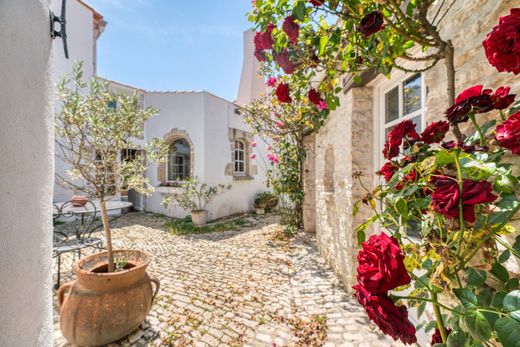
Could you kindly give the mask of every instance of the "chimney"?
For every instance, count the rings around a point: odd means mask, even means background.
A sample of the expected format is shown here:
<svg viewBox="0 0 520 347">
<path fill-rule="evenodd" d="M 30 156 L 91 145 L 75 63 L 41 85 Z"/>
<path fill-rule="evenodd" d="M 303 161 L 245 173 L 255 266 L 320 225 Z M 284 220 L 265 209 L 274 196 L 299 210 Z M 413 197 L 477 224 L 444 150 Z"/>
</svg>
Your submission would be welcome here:
<svg viewBox="0 0 520 347">
<path fill-rule="evenodd" d="M 262 94 L 265 93 L 266 87 L 265 82 L 263 77 L 259 75 L 259 70 L 261 65 L 255 57 L 254 54 L 254 31 L 250 29 L 244 32 L 243 59 L 243 63 L 240 81 L 236 103 L 241 106 L 248 104 L 257 98 Z"/>
</svg>

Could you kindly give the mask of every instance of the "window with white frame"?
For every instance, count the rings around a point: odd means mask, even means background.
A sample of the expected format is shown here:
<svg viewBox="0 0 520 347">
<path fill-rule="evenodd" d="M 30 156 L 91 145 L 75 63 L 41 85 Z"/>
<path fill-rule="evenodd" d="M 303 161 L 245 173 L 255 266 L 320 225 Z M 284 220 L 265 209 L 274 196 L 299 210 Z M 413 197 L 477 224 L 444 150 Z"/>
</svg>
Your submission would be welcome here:
<svg viewBox="0 0 520 347">
<path fill-rule="evenodd" d="M 395 82 L 386 85 L 381 88 L 380 99 L 380 117 L 381 130 L 380 135 L 381 139 L 380 143 L 381 151 L 388 134 L 394 126 L 404 120 L 411 120 L 416 126 L 416 130 L 419 134 L 422 131 L 424 122 L 424 107 L 425 91 L 423 77 L 420 73 L 413 75 L 406 75 Z"/>
<path fill-rule="evenodd" d="M 235 174 L 240 175 L 244 175 L 245 173 L 245 145 L 243 141 L 237 140 L 236 142 L 235 140 L 234 155 L 234 170 Z"/>
<path fill-rule="evenodd" d="M 186 179 L 190 177 L 190 165 L 191 159 L 190 157 L 191 151 L 189 143 L 184 139 L 180 139 L 171 143 L 169 147 L 167 169 L 167 181 L 181 181 Z"/>
</svg>

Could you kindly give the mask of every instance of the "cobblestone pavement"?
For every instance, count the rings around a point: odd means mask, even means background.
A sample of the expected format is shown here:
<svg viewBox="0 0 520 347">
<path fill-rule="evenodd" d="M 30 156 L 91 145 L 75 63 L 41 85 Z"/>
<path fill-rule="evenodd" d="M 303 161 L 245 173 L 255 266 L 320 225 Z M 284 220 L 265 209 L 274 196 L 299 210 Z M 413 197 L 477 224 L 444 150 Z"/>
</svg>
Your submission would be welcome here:
<svg viewBox="0 0 520 347">
<path fill-rule="evenodd" d="M 148 252 L 153 258 L 148 270 L 161 280 L 161 289 L 150 313 L 139 329 L 120 341 L 109 346 L 328 346 L 396 346 L 400 345 L 380 334 L 368 320 L 363 310 L 352 297 L 348 296 L 318 253 L 311 237 L 306 240 L 300 236 L 289 242 L 275 240 L 274 235 L 279 234 L 280 226 L 274 223 L 273 217 L 258 219 L 246 217 L 247 224 L 237 231 L 228 231 L 188 236 L 174 236 L 166 230 L 164 217 L 150 214 L 131 213 L 113 223 L 113 236 L 115 248 L 135 248 Z M 55 299 L 55 346 L 70 346 L 61 335 L 59 328 L 59 310 Z M 63 269 L 71 269 L 72 258 L 63 264 Z M 64 271 L 64 282 L 71 278 L 71 271 Z"/>
</svg>

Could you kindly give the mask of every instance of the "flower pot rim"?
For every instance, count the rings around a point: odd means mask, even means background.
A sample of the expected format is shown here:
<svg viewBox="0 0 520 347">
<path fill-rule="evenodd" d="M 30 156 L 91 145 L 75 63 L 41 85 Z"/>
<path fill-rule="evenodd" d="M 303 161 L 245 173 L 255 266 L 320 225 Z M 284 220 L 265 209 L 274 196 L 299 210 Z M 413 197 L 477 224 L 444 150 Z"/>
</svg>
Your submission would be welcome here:
<svg viewBox="0 0 520 347">
<path fill-rule="evenodd" d="M 198 210 L 192 210 L 191 213 L 198 213 L 207 212 L 207 209 L 202 209 Z"/>
<path fill-rule="evenodd" d="M 81 275 L 92 276 L 92 275 L 104 277 L 119 277 L 134 272 L 144 269 L 148 266 L 151 260 L 151 256 L 147 253 L 143 251 L 139 250 L 129 249 L 118 249 L 113 251 L 114 254 L 127 252 L 136 253 L 140 253 L 139 257 L 143 259 L 142 263 L 131 268 L 115 272 L 93 272 L 92 269 L 88 270 L 82 267 L 89 261 L 97 257 L 103 257 L 107 258 L 108 251 L 99 252 L 88 256 L 78 261 L 75 266 L 75 271 L 77 276 Z"/>
</svg>

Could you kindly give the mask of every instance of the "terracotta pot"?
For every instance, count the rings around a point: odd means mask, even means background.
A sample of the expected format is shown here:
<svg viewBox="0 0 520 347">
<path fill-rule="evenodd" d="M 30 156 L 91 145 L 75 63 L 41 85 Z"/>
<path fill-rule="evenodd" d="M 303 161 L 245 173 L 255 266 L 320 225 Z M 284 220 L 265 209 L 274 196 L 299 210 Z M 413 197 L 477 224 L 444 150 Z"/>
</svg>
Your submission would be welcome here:
<svg viewBox="0 0 520 347">
<path fill-rule="evenodd" d="M 63 284 L 59 289 L 57 294 L 60 307 L 60 323 L 62 334 L 69 342 L 81 346 L 96 346 L 106 344 L 117 340 L 127 335 L 137 328 L 147 316 L 159 288 L 159 280 L 147 274 L 146 269 L 150 261 L 150 256 L 144 252 L 133 250 L 118 250 L 114 252 L 114 259 L 122 258 L 126 260 L 126 265 L 122 271 L 107 273 L 107 253 L 103 252 L 89 256 L 77 262 L 75 266 L 76 280 Z M 155 291 L 152 291 L 151 281 L 155 284 Z M 68 291 L 68 296 L 64 295 Z"/>
<path fill-rule="evenodd" d="M 208 211 L 206 210 L 200 210 L 196 211 L 191 211 L 191 214 L 192 222 L 194 225 L 201 226 L 207 224 L 208 216 Z"/>
<path fill-rule="evenodd" d="M 265 209 L 263 208 L 255 208 L 255 214 L 260 215 L 264 215 L 265 213 Z"/>
<path fill-rule="evenodd" d="M 71 202 L 74 207 L 79 207 L 86 206 L 84 205 L 88 202 L 88 198 L 84 196 L 79 196 L 74 195 L 71 199 Z"/>
</svg>

